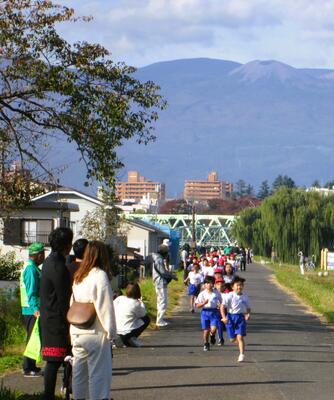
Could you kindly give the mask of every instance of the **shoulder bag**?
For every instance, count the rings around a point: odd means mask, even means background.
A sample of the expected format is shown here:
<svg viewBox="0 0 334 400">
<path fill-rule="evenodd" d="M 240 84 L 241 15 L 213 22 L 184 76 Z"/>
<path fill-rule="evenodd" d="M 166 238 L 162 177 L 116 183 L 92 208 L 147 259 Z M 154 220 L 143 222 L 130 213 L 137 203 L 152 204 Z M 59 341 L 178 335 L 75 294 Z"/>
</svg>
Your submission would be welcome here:
<svg viewBox="0 0 334 400">
<path fill-rule="evenodd" d="M 83 329 L 88 329 L 94 324 L 96 317 L 96 312 L 95 307 L 93 303 L 84 303 L 76 301 L 73 292 L 73 302 L 68 311 L 67 316 L 67 321 L 72 325 L 78 328 Z"/>
</svg>

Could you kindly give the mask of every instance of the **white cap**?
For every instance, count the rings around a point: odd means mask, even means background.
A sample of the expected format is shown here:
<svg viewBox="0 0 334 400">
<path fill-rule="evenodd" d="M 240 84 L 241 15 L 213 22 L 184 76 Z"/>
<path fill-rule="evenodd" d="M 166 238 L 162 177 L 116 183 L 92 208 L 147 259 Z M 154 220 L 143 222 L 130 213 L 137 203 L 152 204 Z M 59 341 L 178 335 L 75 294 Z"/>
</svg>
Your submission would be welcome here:
<svg viewBox="0 0 334 400">
<path fill-rule="evenodd" d="M 164 239 L 162 244 L 169 247 L 171 244 L 170 240 L 168 239 Z"/>
</svg>

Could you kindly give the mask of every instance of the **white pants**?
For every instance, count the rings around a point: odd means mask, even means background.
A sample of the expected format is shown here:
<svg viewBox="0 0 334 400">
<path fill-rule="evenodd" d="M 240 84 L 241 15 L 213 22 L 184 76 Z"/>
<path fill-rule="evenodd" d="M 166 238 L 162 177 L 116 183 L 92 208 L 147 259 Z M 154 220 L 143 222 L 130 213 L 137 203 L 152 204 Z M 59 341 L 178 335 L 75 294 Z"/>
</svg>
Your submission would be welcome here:
<svg viewBox="0 0 334 400">
<path fill-rule="evenodd" d="M 300 263 L 300 271 L 301 275 L 304 275 L 304 264 L 302 263 Z"/>
<path fill-rule="evenodd" d="M 163 320 L 163 318 L 167 309 L 168 298 L 167 287 L 157 287 L 156 285 L 155 289 L 157 298 L 157 315 L 156 324 L 159 325 Z"/>
<path fill-rule="evenodd" d="M 74 361 L 72 375 L 73 373 L 72 382 L 74 399 L 80 399 L 101 400 L 110 398 L 110 392 L 112 376 L 112 362 L 111 345 L 105 334 L 100 332 L 95 334 L 90 334 L 72 335 L 73 350 Z"/>
</svg>

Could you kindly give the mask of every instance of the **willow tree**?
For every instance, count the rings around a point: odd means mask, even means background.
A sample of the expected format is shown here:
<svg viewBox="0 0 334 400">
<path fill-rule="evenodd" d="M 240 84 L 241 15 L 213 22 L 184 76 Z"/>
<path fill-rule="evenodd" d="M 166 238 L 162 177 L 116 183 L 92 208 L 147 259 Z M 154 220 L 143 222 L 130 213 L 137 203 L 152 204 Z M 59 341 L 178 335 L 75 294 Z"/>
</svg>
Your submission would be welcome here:
<svg viewBox="0 0 334 400">
<path fill-rule="evenodd" d="M 117 155 L 117 149 L 130 139 L 136 138 L 139 143 L 147 143 L 155 139 L 154 132 L 154 123 L 158 117 L 158 111 L 164 108 L 166 104 L 159 93 L 159 88 L 152 82 L 140 82 L 134 77 L 135 69 L 122 63 L 114 63 L 108 50 L 100 45 L 83 42 L 69 43 L 56 31 L 56 25 L 63 22 L 74 23 L 79 19 L 75 17 L 73 9 L 54 4 L 49 0 L 0 0 L 0 126 L 1 172 L 3 176 L 0 185 L 1 198 L 20 202 L 15 193 L 20 191 L 8 190 L 8 185 L 3 183 L 11 178 L 7 173 L 9 165 L 15 160 L 19 160 L 22 170 L 27 169 L 33 172 L 34 178 L 46 177 L 49 181 L 54 172 L 45 161 L 45 150 L 51 152 L 50 143 L 62 140 L 74 144 L 86 168 L 86 185 L 95 180 L 103 183 L 108 187 L 113 187 L 115 175 L 118 169 L 123 166 Z M 30 198 L 30 192 L 21 198 L 25 202 Z M 25 190 L 29 190 L 34 185 L 29 185 Z"/>
</svg>

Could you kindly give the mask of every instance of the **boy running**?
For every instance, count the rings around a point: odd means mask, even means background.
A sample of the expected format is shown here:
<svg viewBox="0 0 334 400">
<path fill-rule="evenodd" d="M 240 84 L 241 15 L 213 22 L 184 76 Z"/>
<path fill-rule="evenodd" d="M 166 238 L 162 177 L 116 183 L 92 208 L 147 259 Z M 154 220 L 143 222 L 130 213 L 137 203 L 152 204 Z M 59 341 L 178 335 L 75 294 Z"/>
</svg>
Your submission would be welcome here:
<svg viewBox="0 0 334 400">
<path fill-rule="evenodd" d="M 215 336 L 217 328 L 219 324 L 219 317 L 217 310 L 220 306 L 222 302 L 222 298 L 220 293 L 216 290 L 214 290 L 214 277 L 207 276 L 204 281 L 204 289 L 198 296 L 195 303 L 196 307 L 202 309 L 201 314 L 201 325 L 203 332 L 204 347 L 203 351 L 210 351 L 209 335 L 211 344 L 214 345 L 216 341 Z"/>
<path fill-rule="evenodd" d="M 245 279 L 238 276 L 235 276 L 232 286 L 232 292 L 223 295 L 221 310 L 222 320 L 226 326 L 226 330 L 231 342 L 237 342 L 239 347 L 239 353 L 238 362 L 243 362 L 245 359 L 244 351 L 245 347 L 244 337 L 246 336 L 246 321 L 250 319 L 250 314 L 251 310 L 249 301 L 247 295 L 243 293 Z"/>
</svg>

